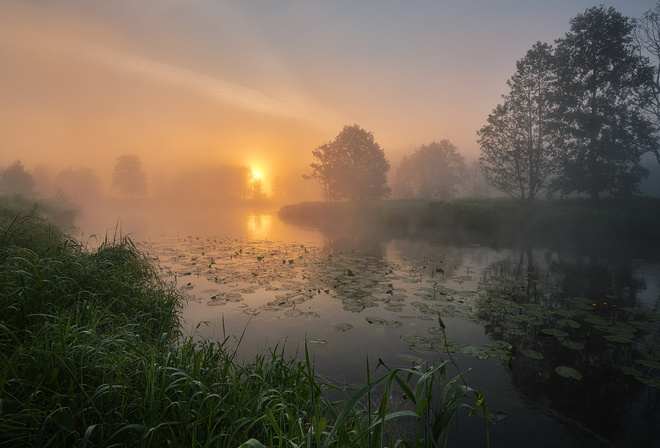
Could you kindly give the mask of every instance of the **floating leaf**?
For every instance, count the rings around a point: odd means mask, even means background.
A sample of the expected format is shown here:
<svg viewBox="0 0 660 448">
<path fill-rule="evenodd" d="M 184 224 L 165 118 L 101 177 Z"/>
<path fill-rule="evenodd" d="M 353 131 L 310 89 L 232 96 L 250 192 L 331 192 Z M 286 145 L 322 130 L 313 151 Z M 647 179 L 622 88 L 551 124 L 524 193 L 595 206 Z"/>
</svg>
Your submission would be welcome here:
<svg viewBox="0 0 660 448">
<path fill-rule="evenodd" d="M 541 330 L 539 332 L 542 336 L 559 337 L 563 337 L 568 336 L 568 333 L 562 330 L 546 328 Z"/>
<path fill-rule="evenodd" d="M 660 380 L 646 376 L 636 376 L 635 378 L 639 381 L 648 386 L 652 387 L 656 389 L 660 389 Z"/>
<path fill-rule="evenodd" d="M 605 335 L 604 334 L 603 338 L 609 341 L 613 342 L 624 343 L 628 343 L 633 341 L 633 335 L 629 333 L 619 333 L 621 334 Z"/>
<path fill-rule="evenodd" d="M 583 375 L 576 370 L 570 367 L 566 366 L 559 366 L 555 368 L 556 373 L 565 378 L 572 378 L 577 380 L 581 380 Z"/>
<path fill-rule="evenodd" d="M 585 348 L 585 345 L 581 343 L 567 340 L 565 340 L 561 342 L 562 345 L 570 349 L 576 350 L 580 350 Z"/>
<path fill-rule="evenodd" d="M 638 370 L 634 368 L 625 366 L 621 368 L 621 372 L 627 375 L 638 376 L 643 376 L 644 374 Z"/>
<path fill-rule="evenodd" d="M 340 332 L 344 332 L 349 330 L 353 328 L 354 327 L 350 324 L 346 323 L 341 323 L 339 324 L 338 324 L 334 327 L 336 331 Z"/>
<path fill-rule="evenodd" d="M 467 345 L 460 348 L 459 353 L 465 355 L 474 356 L 478 359 L 483 360 L 489 357 L 488 353 L 481 348 L 470 345 Z"/>
<path fill-rule="evenodd" d="M 569 319 L 560 319 L 556 322 L 561 326 L 568 326 L 572 328 L 580 328 L 581 326 L 579 323 L 573 320 Z"/>
<path fill-rule="evenodd" d="M 530 358 L 540 360 L 544 359 L 544 357 L 541 353 L 534 350 L 528 349 L 526 349 L 521 351 L 522 354 Z"/>
<path fill-rule="evenodd" d="M 634 361 L 636 362 L 635 363 L 648 367 L 655 369 L 660 369 L 660 362 L 659 360 L 649 359 L 638 359 Z"/>
<path fill-rule="evenodd" d="M 312 339 L 308 341 L 308 343 L 315 344 L 327 344 L 327 341 L 322 339 Z"/>
</svg>

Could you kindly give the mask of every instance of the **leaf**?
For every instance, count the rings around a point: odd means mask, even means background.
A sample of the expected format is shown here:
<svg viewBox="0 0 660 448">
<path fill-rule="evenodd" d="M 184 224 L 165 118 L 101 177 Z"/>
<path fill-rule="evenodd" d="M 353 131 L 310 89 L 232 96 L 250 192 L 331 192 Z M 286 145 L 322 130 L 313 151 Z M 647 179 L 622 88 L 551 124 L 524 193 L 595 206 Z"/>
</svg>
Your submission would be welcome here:
<svg viewBox="0 0 660 448">
<path fill-rule="evenodd" d="M 563 337 L 568 336 L 568 333 L 562 330 L 546 328 L 541 330 L 539 332 L 542 336 L 559 337 Z"/>
<path fill-rule="evenodd" d="M 565 340 L 561 342 L 562 345 L 570 349 L 576 350 L 580 350 L 585 348 L 585 345 L 581 343 L 567 340 Z"/>
<path fill-rule="evenodd" d="M 570 367 L 566 366 L 559 366 L 555 368 L 556 373 L 565 378 L 572 378 L 577 380 L 581 380 L 583 375 L 576 370 Z"/>
<path fill-rule="evenodd" d="M 636 362 L 635 363 L 648 367 L 655 369 L 660 369 L 660 360 L 638 359 L 634 361 Z"/>
<path fill-rule="evenodd" d="M 613 342 L 624 343 L 628 343 L 633 341 L 633 335 L 629 333 L 618 333 L 620 334 L 608 335 L 604 335 L 603 338 L 609 341 Z"/>
<path fill-rule="evenodd" d="M 352 325 L 348 323 L 342 323 L 335 325 L 334 329 L 339 332 L 344 332 L 349 330 L 353 328 L 353 325 Z"/>
<path fill-rule="evenodd" d="M 540 360 L 544 359 L 544 355 L 534 350 L 528 349 L 526 349 L 521 351 L 522 354 L 530 358 Z"/>
<path fill-rule="evenodd" d="M 568 326 L 572 328 L 580 328 L 581 326 L 579 323 L 573 320 L 569 319 L 560 319 L 556 322 L 561 326 Z"/>
</svg>

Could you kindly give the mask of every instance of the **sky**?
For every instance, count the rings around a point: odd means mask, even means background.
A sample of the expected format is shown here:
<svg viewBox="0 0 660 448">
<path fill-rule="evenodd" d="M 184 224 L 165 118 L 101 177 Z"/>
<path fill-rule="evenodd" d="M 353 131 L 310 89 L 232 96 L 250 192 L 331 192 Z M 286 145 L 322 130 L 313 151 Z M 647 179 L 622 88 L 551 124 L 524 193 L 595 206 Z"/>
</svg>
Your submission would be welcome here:
<svg viewBox="0 0 660 448">
<path fill-rule="evenodd" d="M 552 43 L 569 31 L 571 18 L 600 3 L 630 17 L 639 17 L 657 4 L 652 0 L 504 0 L 366 1 L 240 0 L 0 0 L 0 168 L 20 158 L 29 169 L 41 164 L 59 168 L 91 167 L 107 180 L 118 155 L 137 154 L 151 179 L 168 179 L 180 170 L 223 164 L 248 166 L 261 174 L 266 187 L 276 177 L 300 180 L 313 160 L 312 149 L 333 139 L 345 125 L 357 124 L 373 134 L 394 167 L 401 157 L 423 144 L 446 139 L 453 143 L 469 162 L 479 155 L 476 133 L 507 91 L 506 81 L 515 73 L 515 63 L 538 41 Z M 311 196 L 312 187 L 298 187 Z"/>
</svg>

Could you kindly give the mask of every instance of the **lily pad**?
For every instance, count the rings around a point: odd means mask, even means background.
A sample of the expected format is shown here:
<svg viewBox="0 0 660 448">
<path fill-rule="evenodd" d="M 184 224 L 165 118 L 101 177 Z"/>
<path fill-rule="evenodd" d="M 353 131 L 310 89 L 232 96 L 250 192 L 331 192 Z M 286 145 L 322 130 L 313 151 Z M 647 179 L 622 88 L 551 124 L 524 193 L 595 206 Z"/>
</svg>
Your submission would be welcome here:
<svg viewBox="0 0 660 448">
<path fill-rule="evenodd" d="M 530 358 L 540 360 L 544 359 L 544 355 L 534 350 L 528 349 L 526 349 L 521 351 L 522 354 Z"/>
<path fill-rule="evenodd" d="M 565 340 L 561 342 L 562 345 L 570 349 L 576 350 L 580 350 L 585 348 L 585 345 L 579 342 L 569 341 L 570 340 Z"/>
<path fill-rule="evenodd" d="M 576 370 L 570 367 L 566 366 L 559 366 L 555 368 L 555 372 L 561 376 L 565 378 L 572 378 L 577 380 L 581 380 L 582 378 L 582 374 Z"/>
<path fill-rule="evenodd" d="M 628 333 L 620 333 L 618 334 L 614 334 L 604 335 L 603 338 L 609 341 L 613 342 L 624 343 L 628 343 L 633 341 L 633 336 L 635 335 Z"/>
<path fill-rule="evenodd" d="M 344 332 L 349 330 L 353 328 L 353 325 L 352 325 L 348 323 L 341 323 L 334 326 L 335 330 L 339 332 Z"/>
<path fill-rule="evenodd" d="M 488 353 L 482 349 L 478 347 L 470 345 L 467 345 L 460 348 L 459 351 L 460 354 L 471 356 L 475 356 L 478 359 L 483 360 L 489 357 Z"/>
<path fill-rule="evenodd" d="M 648 367 L 655 369 L 660 369 L 660 360 L 648 359 L 639 359 L 635 360 L 635 363 Z"/>
<path fill-rule="evenodd" d="M 571 328 L 580 328 L 581 326 L 579 323 L 573 320 L 569 319 L 559 319 L 558 321 L 557 319 L 557 324 L 561 326 L 567 326 Z"/>
<path fill-rule="evenodd" d="M 540 332 L 539 332 L 542 336 L 559 337 L 563 337 L 568 336 L 568 333 L 562 330 L 556 329 L 547 328 L 540 330 Z"/>
</svg>

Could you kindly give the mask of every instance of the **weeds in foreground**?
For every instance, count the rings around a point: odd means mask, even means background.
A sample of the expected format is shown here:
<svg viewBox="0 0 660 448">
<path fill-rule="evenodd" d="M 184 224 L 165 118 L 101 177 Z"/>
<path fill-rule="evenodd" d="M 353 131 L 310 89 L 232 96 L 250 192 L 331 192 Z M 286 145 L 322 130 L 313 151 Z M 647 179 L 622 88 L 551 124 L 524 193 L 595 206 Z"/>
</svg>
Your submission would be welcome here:
<svg viewBox="0 0 660 448">
<path fill-rule="evenodd" d="M 461 374 L 444 383 L 447 368 L 454 361 L 450 358 L 436 366 L 390 370 L 381 360 L 376 370 L 383 367 L 387 373 L 373 380 L 369 375 L 366 387 L 337 404 L 326 399 L 325 392 L 340 389 L 324 382 L 316 376 L 306 348 L 304 361 L 289 359 L 276 347 L 246 363 L 239 363 L 228 337 L 221 341 L 198 341 L 182 335 L 179 324 L 181 298 L 174 289 L 161 281 L 149 259 L 138 251 L 128 237 L 105 242 L 93 252 L 70 240 L 44 240 L 27 248 L 10 238 L 0 246 L 0 446 L 32 447 L 63 446 L 94 447 L 127 446 L 131 447 L 174 446 L 199 447 L 282 446 L 332 447 L 337 446 L 438 446 L 448 424 L 463 406 L 487 418 L 482 395 L 466 386 Z M 1 235 L 30 234 L 30 226 L 44 226 L 43 220 L 11 221 L 0 226 Z M 393 387 L 399 387 L 410 399 L 414 409 L 394 409 L 388 400 Z M 415 430 L 396 441 L 388 430 L 399 420 Z"/>
</svg>

